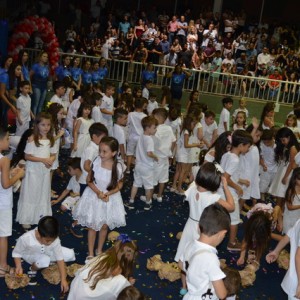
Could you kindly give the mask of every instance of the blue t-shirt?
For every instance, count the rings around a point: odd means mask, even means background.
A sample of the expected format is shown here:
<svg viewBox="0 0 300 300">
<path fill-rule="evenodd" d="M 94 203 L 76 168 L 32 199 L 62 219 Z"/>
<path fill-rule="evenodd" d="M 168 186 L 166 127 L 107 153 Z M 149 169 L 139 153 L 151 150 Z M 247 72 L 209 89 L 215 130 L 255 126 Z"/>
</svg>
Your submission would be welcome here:
<svg viewBox="0 0 300 300">
<path fill-rule="evenodd" d="M 151 80 L 152 82 L 153 83 L 156 79 L 156 73 L 155 71 L 151 71 L 143 70 L 142 75 L 142 85 L 144 86 L 146 83 L 146 81 Z"/>
<path fill-rule="evenodd" d="M 56 74 L 59 81 L 62 81 L 65 77 L 70 76 L 71 76 L 71 72 L 70 68 L 69 68 L 62 66 L 58 66 L 55 71 Z"/>
<path fill-rule="evenodd" d="M 92 74 L 90 72 L 84 71 L 82 73 L 82 82 L 84 85 L 91 84 L 92 82 Z"/>
<path fill-rule="evenodd" d="M 38 63 L 37 63 L 32 66 L 32 70 L 34 73 L 32 78 L 33 84 L 46 84 L 48 80 L 49 72 L 49 67 L 46 65 L 41 65 Z"/>
<path fill-rule="evenodd" d="M 0 68 L 0 83 L 4 83 L 6 87 L 6 89 L 9 89 L 9 77 L 6 69 Z"/>
<path fill-rule="evenodd" d="M 100 77 L 100 80 L 103 80 L 108 74 L 108 70 L 105 66 L 105 68 L 99 68 L 98 72 Z"/>
<path fill-rule="evenodd" d="M 171 83 L 171 88 L 174 89 L 178 90 L 183 88 L 184 81 L 186 77 L 187 76 L 183 73 L 179 74 L 174 73 L 172 74 Z"/>
<path fill-rule="evenodd" d="M 81 68 L 72 68 L 70 69 L 71 75 L 72 77 L 75 82 L 78 82 L 82 73 L 83 72 Z"/>
<path fill-rule="evenodd" d="M 97 71 L 93 71 L 92 74 L 92 82 L 93 84 L 97 84 L 101 78 L 100 79 L 100 74 L 98 69 Z"/>
<path fill-rule="evenodd" d="M 129 22 L 120 22 L 119 25 L 119 30 L 123 32 L 124 32 L 125 36 L 128 31 L 130 27 L 131 26 Z"/>
<path fill-rule="evenodd" d="M 28 68 L 26 65 L 22 65 L 22 68 L 21 68 L 24 79 L 25 80 L 30 81 L 29 69 Z"/>
</svg>

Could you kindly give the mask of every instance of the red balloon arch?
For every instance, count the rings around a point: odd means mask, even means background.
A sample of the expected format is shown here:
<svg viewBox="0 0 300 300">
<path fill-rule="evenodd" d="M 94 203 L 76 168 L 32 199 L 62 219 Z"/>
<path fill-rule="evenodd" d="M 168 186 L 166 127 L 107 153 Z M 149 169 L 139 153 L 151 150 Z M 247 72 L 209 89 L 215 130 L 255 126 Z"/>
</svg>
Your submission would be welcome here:
<svg viewBox="0 0 300 300">
<path fill-rule="evenodd" d="M 44 43 L 44 50 L 48 52 L 49 58 L 49 62 L 51 66 L 52 73 L 58 65 L 59 58 L 59 54 L 58 49 L 59 45 L 57 37 L 56 37 L 53 25 L 47 19 L 43 17 L 34 16 L 30 16 L 21 21 L 20 23 L 15 26 L 13 33 L 9 41 L 8 49 L 8 53 L 15 59 L 17 59 L 19 51 L 25 47 L 31 35 L 35 32 L 39 32 L 40 36 Z"/>
</svg>

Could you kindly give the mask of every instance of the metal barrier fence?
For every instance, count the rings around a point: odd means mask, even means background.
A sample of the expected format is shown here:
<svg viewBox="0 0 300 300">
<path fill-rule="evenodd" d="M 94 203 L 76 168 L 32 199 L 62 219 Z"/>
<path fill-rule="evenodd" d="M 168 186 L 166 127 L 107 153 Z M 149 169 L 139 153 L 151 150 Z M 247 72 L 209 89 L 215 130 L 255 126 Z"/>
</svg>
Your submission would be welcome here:
<svg viewBox="0 0 300 300">
<path fill-rule="evenodd" d="M 300 101 L 300 83 L 271 79 L 265 77 L 245 76 L 227 73 L 223 73 L 203 71 L 192 69 L 185 69 L 192 75 L 185 79 L 183 89 L 188 91 L 197 90 L 201 93 L 206 93 L 224 96 L 247 97 L 245 98 L 273 101 L 277 103 L 287 103 L 292 104 Z M 119 82 L 120 84 L 125 81 L 134 84 L 140 84 L 142 73 L 146 66 L 140 62 L 120 60 L 113 60 L 107 59 L 108 76 L 105 79 Z M 159 65 L 153 65 L 156 76 L 155 80 L 153 84 L 160 88 L 165 85 L 170 86 L 171 82 L 171 78 L 167 78 L 166 74 L 173 71 L 174 67 Z M 74 57 L 81 57 L 81 67 L 84 60 L 89 60 L 92 62 L 99 61 L 100 57 L 74 54 L 60 52 L 60 60 L 65 54 Z M 27 49 L 29 53 L 30 63 L 34 63 L 40 50 L 32 49 Z"/>
</svg>

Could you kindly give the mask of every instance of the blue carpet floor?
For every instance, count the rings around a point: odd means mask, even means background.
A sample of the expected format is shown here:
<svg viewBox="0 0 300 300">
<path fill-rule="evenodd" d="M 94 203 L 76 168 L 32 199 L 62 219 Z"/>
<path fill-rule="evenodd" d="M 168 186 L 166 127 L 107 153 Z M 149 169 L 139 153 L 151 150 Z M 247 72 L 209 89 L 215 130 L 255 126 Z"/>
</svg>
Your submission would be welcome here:
<svg viewBox="0 0 300 300">
<path fill-rule="evenodd" d="M 188 215 L 188 204 L 183 202 L 183 197 L 171 193 L 167 190 L 163 203 L 154 202 L 153 207 L 151 211 L 144 211 L 142 202 L 138 200 L 136 209 L 127 212 L 127 226 L 116 230 L 123 233 L 127 233 L 131 238 L 138 241 L 139 250 L 139 254 L 135 271 L 136 285 L 141 291 L 151 299 L 155 300 L 166 299 L 182 299 L 179 295 L 180 284 L 179 280 L 173 283 L 165 280 L 160 280 L 156 272 L 151 272 L 146 269 L 146 259 L 158 253 L 162 256 L 163 261 L 173 262 L 178 242 L 176 238 L 177 232 L 182 231 Z M 245 300 L 265 299 L 270 300 L 282 300 L 287 298 L 281 289 L 280 284 L 285 273 L 284 269 L 279 269 L 276 263 L 272 265 L 268 265 L 265 261 L 262 261 L 260 270 L 256 273 L 257 278 L 253 286 L 241 290 L 240 295 L 240 299 Z M 50 299 L 66 299 L 66 296 L 60 294 L 60 287 L 48 284 L 39 274 L 38 279 L 38 285 L 17 290 L 8 290 L 3 279 L 0 279 L 0 300 L 5 299 L 17 299 L 24 300 L 35 299 L 39 300 Z M 71 220 L 70 214 L 61 212 L 57 204 L 53 209 L 54 216 L 58 218 L 61 226 L 61 235 L 62 245 L 75 249 L 77 262 L 83 264 L 87 253 L 87 231 L 83 230 L 84 238 L 80 239 L 74 237 L 69 231 Z M 53 187 L 59 194 L 66 186 L 69 178 L 66 169 L 66 163 L 69 151 L 62 149 L 60 162 L 64 177 L 53 176 Z M 219 258 L 225 258 L 227 264 L 236 267 L 236 261 L 239 255 L 230 253 L 226 249 L 226 240 L 218 248 Z M 23 233 L 23 229 L 16 223 L 14 223 L 13 230 L 13 235 L 9 240 L 9 263 L 13 266 L 13 261 L 11 257 L 11 252 L 15 244 L 17 238 Z M 132 178 L 130 175 L 125 182 L 123 192 L 123 199 L 128 199 L 131 187 Z M 16 209 L 17 204 L 18 194 L 14 194 L 14 205 Z M 242 231 L 240 228 L 239 236 L 241 239 Z M 275 243 L 272 243 L 270 247 L 274 247 Z"/>
</svg>

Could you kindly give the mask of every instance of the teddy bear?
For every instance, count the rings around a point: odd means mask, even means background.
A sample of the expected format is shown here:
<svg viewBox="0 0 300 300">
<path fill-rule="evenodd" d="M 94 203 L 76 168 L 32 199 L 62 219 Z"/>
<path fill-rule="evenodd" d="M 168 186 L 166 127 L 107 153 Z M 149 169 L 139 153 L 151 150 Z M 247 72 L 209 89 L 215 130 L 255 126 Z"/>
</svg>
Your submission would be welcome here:
<svg viewBox="0 0 300 300">
<path fill-rule="evenodd" d="M 11 289 L 15 289 L 22 288 L 28 285 L 29 281 L 29 279 L 28 275 L 24 274 L 20 275 L 16 275 L 15 273 L 11 274 L 6 274 L 5 277 L 5 282 L 8 288 Z"/>
<path fill-rule="evenodd" d="M 277 259 L 278 266 L 283 269 L 288 270 L 289 266 L 290 257 L 290 253 L 284 249 L 284 250 L 281 251 Z"/>
<path fill-rule="evenodd" d="M 74 263 L 68 266 L 67 267 L 67 275 L 70 277 L 75 277 L 76 272 L 81 268 L 84 266 L 76 263 Z"/>
<path fill-rule="evenodd" d="M 57 264 L 53 264 L 46 268 L 41 271 L 41 273 L 44 279 L 50 283 L 55 285 L 59 284 L 61 280 L 58 266 Z M 65 265 L 65 267 L 67 273 L 67 269 Z"/>
</svg>

